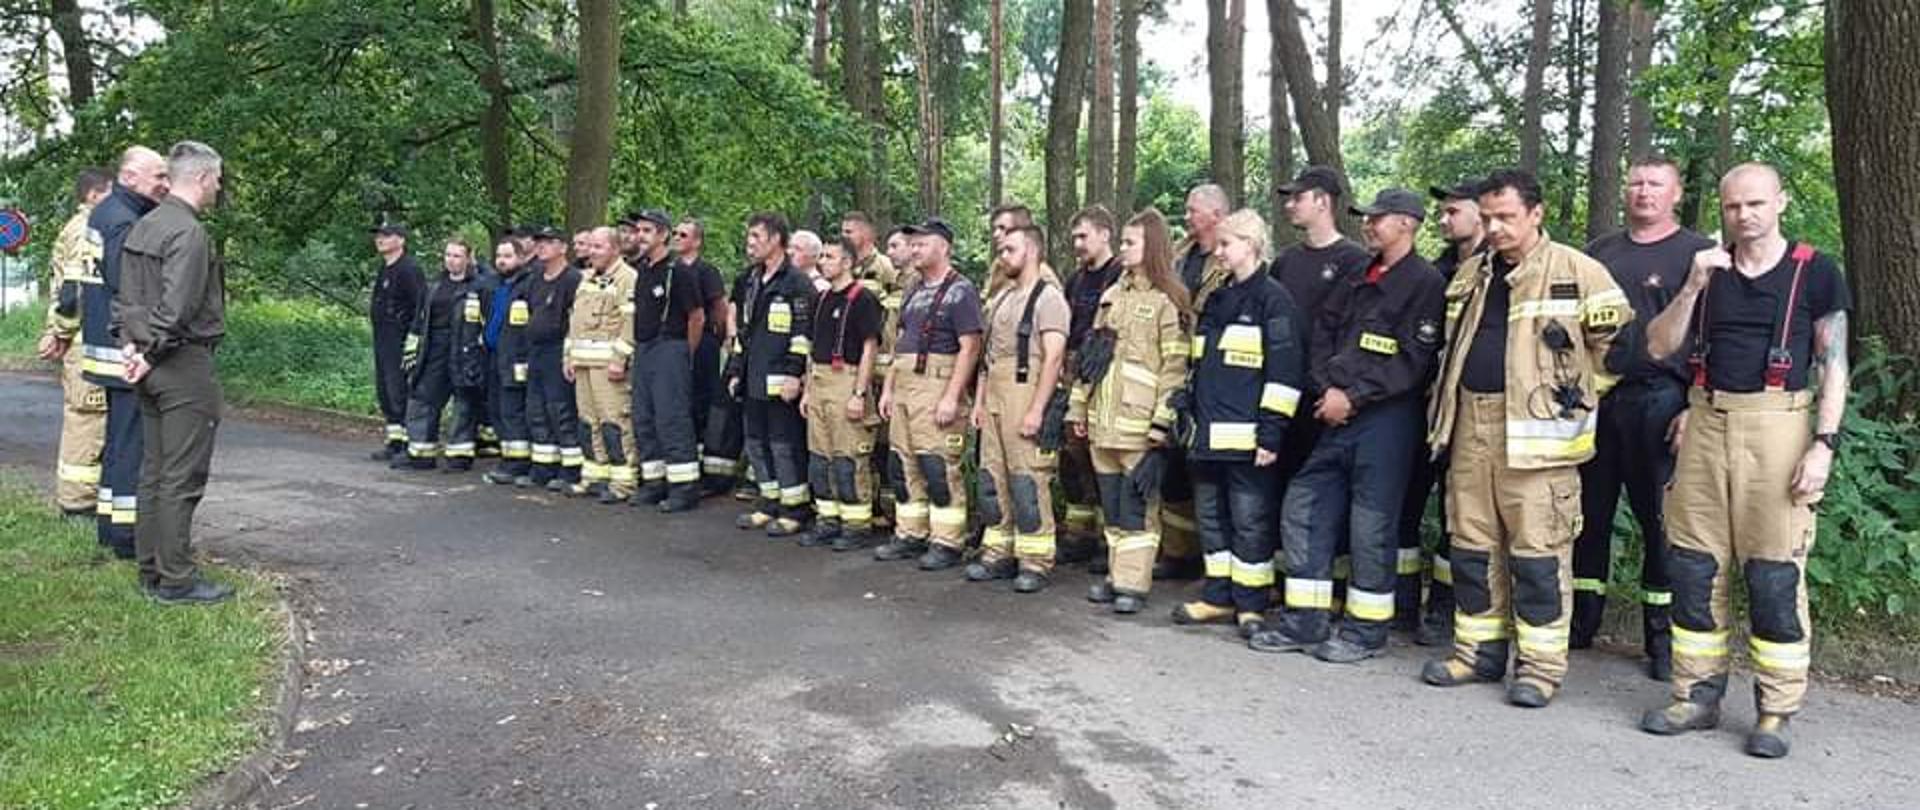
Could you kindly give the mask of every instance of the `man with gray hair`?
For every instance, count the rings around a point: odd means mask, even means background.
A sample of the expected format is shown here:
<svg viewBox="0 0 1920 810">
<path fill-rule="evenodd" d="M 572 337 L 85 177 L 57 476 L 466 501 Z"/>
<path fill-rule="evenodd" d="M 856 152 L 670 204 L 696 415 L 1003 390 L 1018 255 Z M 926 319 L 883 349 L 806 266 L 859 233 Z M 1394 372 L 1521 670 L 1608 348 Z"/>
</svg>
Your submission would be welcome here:
<svg viewBox="0 0 1920 810">
<path fill-rule="evenodd" d="M 824 245 L 819 235 L 811 230 L 795 230 L 790 240 L 788 254 L 794 268 L 803 272 L 817 292 L 825 292 L 831 285 L 821 274 L 818 265 Z"/>
<path fill-rule="evenodd" d="M 87 285 L 81 292 L 82 379 L 106 390 L 108 417 L 96 506 L 98 542 L 121 560 L 135 557 L 135 530 L 138 512 L 136 494 L 144 451 L 139 402 L 124 375 L 123 340 L 114 329 L 113 303 L 121 283 L 122 246 L 135 223 L 168 195 L 168 167 L 166 159 L 148 147 L 134 146 L 123 152 L 113 189 L 88 218 L 88 238 L 99 248 L 99 283 Z"/>
<path fill-rule="evenodd" d="M 122 281 L 113 303 L 113 325 L 123 341 L 124 380 L 136 387 L 146 437 L 139 485 L 150 507 L 136 529 L 136 550 L 143 584 L 153 599 L 166 604 L 211 604 L 231 597 L 231 587 L 201 579 L 191 557 L 191 523 L 204 492 L 222 408 L 222 393 L 214 373 L 214 352 L 224 333 L 224 279 L 199 216 L 218 199 L 222 174 L 221 156 L 204 144 L 185 140 L 172 147 L 168 167 L 172 194 L 133 227 L 125 240 Z"/>
</svg>

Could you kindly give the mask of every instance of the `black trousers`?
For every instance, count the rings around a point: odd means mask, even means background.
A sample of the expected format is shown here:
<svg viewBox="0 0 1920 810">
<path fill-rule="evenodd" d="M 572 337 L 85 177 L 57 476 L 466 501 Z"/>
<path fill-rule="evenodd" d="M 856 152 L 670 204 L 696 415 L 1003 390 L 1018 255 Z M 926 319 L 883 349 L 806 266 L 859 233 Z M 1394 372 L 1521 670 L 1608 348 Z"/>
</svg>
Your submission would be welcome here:
<svg viewBox="0 0 1920 810">
<path fill-rule="evenodd" d="M 517 476 L 528 474 L 531 460 L 531 445 L 528 432 L 526 407 L 527 389 L 524 380 L 515 382 L 498 370 L 489 377 L 492 386 L 488 393 L 488 408 L 492 412 L 497 435 L 500 439 L 501 459 L 497 469 L 506 474 Z"/>
<path fill-rule="evenodd" d="M 1581 467 L 1583 528 L 1575 543 L 1572 562 L 1575 593 L 1571 635 L 1576 644 L 1589 643 L 1600 627 L 1611 568 L 1613 519 L 1622 487 L 1643 536 L 1641 584 L 1648 613 L 1663 621 L 1648 630 L 1665 633 L 1665 607 L 1672 602 L 1666 565 L 1668 544 L 1662 512 L 1665 488 L 1673 473 L 1675 458 L 1666 437 L 1670 421 L 1686 407 L 1686 391 L 1678 381 L 1624 382 L 1613 390 L 1600 403 L 1595 457 Z"/>
<path fill-rule="evenodd" d="M 738 463 L 745 447 L 743 402 L 731 394 L 724 384 L 717 384 L 713 390 L 705 427 L 701 429 L 704 488 L 710 493 L 729 491 L 733 486 L 737 476 Z"/>
<path fill-rule="evenodd" d="M 531 450 L 531 468 L 529 474 L 535 484 L 544 485 L 555 478 L 572 485 L 578 483 L 584 458 L 579 439 L 580 422 L 572 385 L 562 373 L 563 345 L 555 344 L 533 344 L 529 351 L 526 408 Z"/>
<path fill-rule="evenodd" d="M 435 458 L 444 455 L 451 466 L 470 467 L 476 455 L 479 418 L 485 406 L 482 391 L 478 387 L 455 386 L 451 377 L 450 360 L 446 353 L 437 352 L 422 360 L 423 366 L 410 395 L 406 421 L 408 432 L 408 459 L 429 466 Z M 442 415 L 451 400 L 453 421 L 442 447 Z"/>
<path fill-rule="evenodd" d="M 1396 617 L 1409 623 L 1422 613 L 1422 588 L 1426 585 L 1425 614 L 1432 621 L 1451 622 L 1454 608 L 1448 540 L 1445 535 L 1446 520 L 1444 487 L 1446 459 L 1428 460 L 1429 452 L 1422 439 L 1406 491 L 1400 518 L 1397 566 Z M 1425 555 L 1422 526 L 1430 499 L 1435 502 L 1442 532 L 1439 542 L 1431 549 L 1432 567 L 1431 582 L 1423 583 L 1422 571 Z"/>
<path fill-rule="evenodd" d="M 142 412 L 139 396 L 133 388 L 106 386 L 108 414 L 97 506 L 97 542 L 124 557 L 135 553 L 135 538 L 139 509 L 138 492 L 145 452 L 145 435 L 142 428 Z"/>
<path fill-rule="evenodd" d="M 136 554 L 143 583 L 170 588 L 192 585 L 198 573 L 191 555 L 191 526 L 195 512 L 205 492 L 222 406 L 222 391 L 214 376 L 213 350 L 207 346 L 181 346 L 160 360 L 138 386 L 144 447 L 140 488 L 147 513 L 137 522 Z"/>
<path fill-rule="evenodd" d="M 809 517 L 808 460 L 804 420 L 796 403 L 750 397 L 744 401 L 746 453 L 759 486 L 760 498 L 756 509 L 764 514 L 804 521 Z"/>
<path fill-rule="evenodd" d="M 1193 482 L 1196 519 L 1206 564 L 1202 599 L 1213 606 L 1234 608 L 1238 613 L 1264 613 L 1270 605 L 1274 576 L 1274 554 L 1278 539 L 1275 522 L 1280 484 L 1277 466 L 1257 467 L 1250 461 L 1232 462 L 1189 460 L 1189 471 Z"/>
<path fill-rule="evenodd" d="M 1410 396 L 1368 406 L 1344 425 L 1326 429 L 1287 490 L 1283 510 L 1283 539 L 1287 572 L 1285 590 L 1287 631 L 1296 639 L 1319 641 L 1328 637 L 1333 619 L 1334 561 L 1344 540 L 1350 549 L 1351 573 L 1344 601 L 1346 614 L 1339 631 L 1343 639 L 1374 649 L 1386 644 L 1388 622 L 1393 618 L 1400 522 L 1409 475 L 1419 451 L 1419 439 L 1424 423 L 1423 401 Z"/>
<path fill-rule="evenodd" d="M 721 340 L 710 332 L 703 332 L 691 360 L 689 383 L 689 399 L 694 435 L 703 442 L 707 434 L 710 415 L 716 397 L 720 394 L 722 367 Z"/>
<path fill-rule="evenodd" d="M 651 493 L 668 486 L 685 497 L 691 497 L 701 478 L 697 453 L 691 401 L 693 373 L 687 341 L 662 338 L 645 343 L 636 349 L 632 379 L 632 422 L 643 487 Z"/>
<path fill-rule="evenodd" d="M 405 420 L 409 392 L 402 361 L 407 331 L 406 325 L 376 324 L 373 332 L 374 376 L 377 403 L 386 426 L 385 437 L 390 450 L 397 452 L 403 450 L 406 439 Z"/>
</svg>

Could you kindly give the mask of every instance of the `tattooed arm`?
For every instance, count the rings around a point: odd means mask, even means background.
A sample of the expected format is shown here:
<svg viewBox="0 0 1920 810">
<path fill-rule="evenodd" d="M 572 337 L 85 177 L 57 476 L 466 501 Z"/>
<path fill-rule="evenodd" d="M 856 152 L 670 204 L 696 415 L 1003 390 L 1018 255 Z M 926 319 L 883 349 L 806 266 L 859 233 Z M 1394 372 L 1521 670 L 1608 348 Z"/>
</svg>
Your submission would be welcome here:
<svg viewBox="0 0 1920 810">
<path fill-rule="evenodd" d="M 1848 317 L 1846 311 L 1838 310 L 1815 321 L 1814 350 L 1815 358 L 1814 367 L 1818 374 L 1817 414 L 1815 432 L 1819 434 L 1836 433 L 1840 429 L 1849 388 L 1850 366 L 1848 355 Z M 1834 452 L 1824 443 L 1814 442 L 1808 449 L 1795 472 L 1792 493 L 1797 502 L 1811 503 L 1821 499 L 1831 468 Z"/>
</svg>

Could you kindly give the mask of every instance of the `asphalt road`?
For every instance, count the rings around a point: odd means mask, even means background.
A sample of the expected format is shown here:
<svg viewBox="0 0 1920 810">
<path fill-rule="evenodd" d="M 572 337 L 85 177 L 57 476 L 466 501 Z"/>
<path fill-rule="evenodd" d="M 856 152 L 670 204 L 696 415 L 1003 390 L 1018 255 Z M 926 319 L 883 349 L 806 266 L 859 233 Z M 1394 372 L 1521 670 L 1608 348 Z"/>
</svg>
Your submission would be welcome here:
<svg viewBox="0 0 1920 810">
<path fill-rule="evenodd" d="M 1416 680 L 1427 651 L 1396 640 L 1390 655 L 1347 668 L 1249 652 L 1223 628 L 1174 628 L 1165 615 L 1186 588 L 1157 591 L 1148 613 L 1117 621 L 1084 602 L 1085 573 L 1063 571 L 1052 590 L 1034 597 L 854 555 L 804 549 L 734 530 L 731 501 L 672 518 L 486 486 L 475 476 L 396 473 L 362 459 L 372 444 L 232 418 L 225 423 L 198 535 L 204 552 L 283 574 L 311 629 L 309 685 L 283 778 L 256 799 L 258 808 L 834 808 L 1621 807 L 1920 807 L 1920 707 L 1821 685 L 1809 700 L 1790 760 L 1756 761 L 1740 753 L 1741 733 L 1753 718 L 1746 679 L 1737 677 L 1723 730 L 1670 740 L 1637 732 L 1637 716 L 1666 696 L 1623 655 L 1576 652 L 1567 689 L 1548 710 L 1511 709 L 1492 685 L 1438 691 Z M 0 464 L 46 477 L 57 433 L 59 392 L 45 380 L 9 374 L 0 380 Z"/>
</svg>

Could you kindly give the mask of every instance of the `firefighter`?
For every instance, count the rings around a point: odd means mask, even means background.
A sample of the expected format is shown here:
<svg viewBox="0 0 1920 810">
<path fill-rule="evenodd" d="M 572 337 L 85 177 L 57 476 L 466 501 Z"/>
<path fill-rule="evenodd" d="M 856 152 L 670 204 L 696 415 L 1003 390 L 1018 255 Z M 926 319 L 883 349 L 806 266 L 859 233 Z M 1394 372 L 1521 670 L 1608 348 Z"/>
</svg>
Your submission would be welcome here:
<svg viewBox="0 0 1920 810">
<path fill-rule="evenodd" d="M 1244 639 L 1264 629 L 1274 581 L 1275 516 L 1278 461 L 1305 385 L 1304 357 L 1295 320 L 1300 316 L 1284 286 L 1261 270 L 1269 227 L 1257 213 L 1243 209 L 1221 221 L 1215 255 L 1229 275 L 1205 297 L 1191 346 L 1189 380 L 1183 396 L 1180 436 L 1186 449 L 1194 488 L 1196 516 L 1205 555 L 1205 580 L 1200 598 L 1175 607 L 1172 618 L 1178 624 L 1235 623 Z"/>
<path fill-rule="evenodd" d="M 640 211 L 633 233 L 645 267 L 639 269 L 634 291 L 631 342 L 635 349 L 631 391 L 634 438 L 642 484 L 631 497 L 635 506 L 655 506 L 662 512 L 688 511 L 696 506 L 701 475 L 691 401 L 692 360 L 705 330 L 706 309 L 697 268 L 682 265 L 669 249 L 668 240 L 674 223 L 662 210 Z"/>
<path fill-rule="evenodd" d="M 1173 426 L 1172 397 L 1186 382 L 1191 316 L 1188 295 L 1173 269 L 1169 229 L 1158 211 L 1149 207 L 1129 221 L 1121 232 L 1121 278 L 1103 292 L 1073 375 L 1069 414 L 1073 434 L 1087 443 L 1102 505 L 1109 574 L 1089 589 L 1088 601 L 1110 605 L 1115 614 L 1137 614 L 1146 604 L 1162 530 L 1160 482 L 1139 471 L 1157 466 L 1164 474 Z M 1097 358 L 1106 355 L 1103 369 Z"/>
<path fill-rule="evenodd" d="M 106 390 L 107 424 L 102 454 L 102 473 L 96 502 L 97 542 L 119 559 L 132 559 L 135 554 L 135 534 L 139 511 L 137 492 L 145 450 L 139 398 L 125 378 L 125 338 L 114 329 L 113 304 L 120 287 L 124 241 L 134 224 L 168 195 L 168 165 L 166 159 L 149 148 L 135 146 L 122 154 L 114 187 L 88 218 L 88 239 L 99 247 L 99 284 L 79 284 L 83 380 Z"/>
<path fill-rule="evenodd" d="M 1424 452 L 1415 460 L 1400 518 L 1399 579 L 1396 588 L 1396 623 L 1413 626 L 1414 642 L 1422 647 L 1451 644 L 1454 603 L 1450 562 L 1444 528 L 1446 521 L 1444 487 L 1445 455 L 1433 460 Z M 1439 205 L 1438 228 L 1446 246 L 1431 264 L 1444 280 L 1450 283 L 1460 263 L 1484 251 L 1485 229 L 1477 206 L 1478 182 L 1464 182 L 1451 187 L 1433 186 L 1428 192 Z M 1442 529 L 1438 543 L 1431 551 L 1430 567 L 1424 550 L 1423 526 L 1430 499 L 1434 502 Z M 1423 573 L 1429 573 L 1423 603 Z M 1430 391 L 1433 381 L 1431 375 L 1423 386 Z M 1435 375 L 1440 365 L 1433 365 Z"/>
<path fill-rule="evenodd" d="M 852 240 L 830 240 L 824 245 L 819 266 L 830 287 L 813 304 L 808 372 L 801 404 L 808 432 L 809 482 L 818 517 L 812 530 L 801 535 L 798 544 L 809 547 L 829 545 L 837 552 L 867 547 L 874 517 L 874 490 L 870 464 L 879 418 L 874 384 L 885 312 L 880 296 L 854 277 Z"/>
<path fill-rule="evenodd" d="M 841 235 L 852 266 L 852 277 L 876 296 L 883 307 L 883 322 L 880 333 L 873 380 L 877 399 L 879 383 L 890 371 L 898 328 L 898 317 L 906 284 L 915 278 L 911 268 L 895 264 L 888 252 L 881 250 L 876 242 L 876 224 L 866 212 L 855 210 L 841 215 Z M 891 455 L 887 442 L 886 430 L 876 430 L 869 468 L 879 472 L 887 469 Z M 890 488 L 881 487 L 873 497 L 874 524 L 890 523 L 893 507 Z M 875 418 L 883 420 L 876 408 Z"/>
<path fill-rule="evenodd" d="M 701 257 L 704 245 L 704 225 L 698 218 L 683 216 L 674 226 L 672 241 L 678 272 L 691 274 L 699 280 L 699 293 L 705 309 L 704 327 L 692 358 L 690 403 L 695 433 L 700 443 L 702 497 L 728 493 L 734 485 L 742 447 L 740 412 L 736 401 L 725 392 L 722 377 L 724 349 L 730 337 L 731 313 L 725 281 L 716 267 Z"/>
<path fill-rule="evenodd" d="M 631 416 L 632 400 L 627 376 L 634 348 L 632 344 L 636 273 L 619 254 L 615 229 L 604 227 L 589 230 L 577 243 L 589 267 L 581 280 L 573 304 L 566 341 L 566 378 L 573 383 L 581 428 L 589 434 L 581 444 L 586 452 L 580 482 L 571 489 L 572 496 L 594 496 L 602 504 L 622 503 L 632 496 L 635 482 L 635 446 Z"/>
<path fill-rule="evenodd" d="M 1197 314 L 1200 303 L 1206 292 L 1219 286 L 1231 275 L 1213 260 L 1219 225 L 1232 211 L 1226 192 L 1216 184 L 1208 183 L 1196 186 L 1188 192 L 1184 206 L 1187 235 L 1174 249 L 1174 269 L 1188 293 L 1190 313 Z M 1162 539 L 1159 556 L 1154 565 L 1153 578 L 1157 580 L 1185 580 L 1201 576 L 1204 570 L 1193 510 L 1192 486 L 1183 448 L 1176 440 L 1169 449 L 1167 470 L 1163 476 L 1161 517 Z"/>
<path fill-rule="evenodd" d="M 1308 651 L 1323 662 L 1352 663 L 1377 655 L 1386 647 L 1388 624 L 1395 612 L 1400 518 L 1409 477 L 1420 452 L 1426 390 L 1440 342 L 1445 282 L 1413 248 L 1425 212 L 1421 196 L 1405 189 L 1380 191 L 1371 206 L 1350 209 L 1364 220 L 1368 241 L 1376 252 L 1367 269 L 1337 281 L 1315 319 L 1308 366 L 1312 390 L 1321 391 L 1313 413 L 1325 431 L 1287 491 L 1282 508 L 1285 571 L 1283 620 L 1248 641 L 1252 649 L 1269 652 Z M 1350 550 L 1351 576 L 1344 598 L 1344 619 L 1334 633 L 1334 561 L 1344 542 Z"/>
<path fill-rule="evenodd" d="M 1583 530 L 1574 543 L 1574 597 L 1570 645 L 1574 649 L 1590 648 L 1603 618 L 1611 567 L 1613 519 L 1622 487 L 1642 532 L 1642 638 L 1649 677 L 1662 681 L 1671 679 L 1671 594 L 1666 561 L 1667 537 L 1660 506 L 1674 466 L 1674 442 L 1685 417 L 1689 346 L 1658 363 L 1647 355 L 1642 325 L 1650 316 L 1625 329 L 1614 351 L 1622 360 L 1622 379 L 1602 403 L 1595 457 L 1581 468 Z M 1682 195 L 1680 170 L 1665 158 L 1638 159 L 1629 169 L 1624 202 L 1628 228 L 1589 243 L 1586 253 L 1607 267 L 1635 311 L 1651 316 L 1664 310 L 1682 284 L 1696 254 L 1715 245 L 1713 241 L 1679 225 L 1673 212 Z"/>
<path fill-rule="evenodd" d="M 1719 701 L 1726 693 L 1731 629 L 1730 580 L 1738 574 L 1746 583 L 1757 720 L 1745 743 L 1748 755 L 1781 758 L 1790 751 L 1789 721 L 1804 705 L 1812 637 L 1805 568 L 1816 534 L 1814 505 L 1823 498 L 1837 448 L 1849 389 L 1848 326 L 1851 292 L 1832 258 L 1804 243 L 1792 243 L 1780 232 L 1779 219 L 1788 201 L 1776 170 L 1764 164 L 1742 164 L 1720 181 L 1722 216 L 1733 249 L 1712 248 L 1697 253 L 1682 289 L 1646 330 L 1651 355 L 1670 358 L 1692 343 L 1693 382 L 1680 450 L 1664 509 L 1671 543 L 1667 562 L 1673 593 L 1673 702 L 1644 716 L 1641 728 L 1660 735 L 1717 726 Z"/>
<path fill-rule="evenodd" d="M 100 244 L 89 238 L 88 222 L 92 212 L 111 192 L 113 178 L 105 169 L 91 168 L 81 171 L 74 184 L 76 211 L 58 233 L 49 262 L 51 276 L 48 289 L 54 292 L 37 348 L 40 359 L 62 361 L 63 414 L 57 466 L 57 502 L 64 515 L 73 519 L 96 515 L 107 409 L 106 391 L 83 378 L 84 346 L 74 339 L 81 330 L 80 301 L 85 285 L 99 285 Z"/>
<path fill-rule="evenodd" d="M 527 378 L 526 329 L 529 318 L 529 305 L 524 295 L 527 280 L 539 271 L 526 269 L 531 261 L 531 242 L 517 229 L 497 243 L 494 253 L 495 264 L 501 280 L 491 299 L 486 321 L 485 342 L 492 371 L 488 399 L 501 439 L 501 461 L 483 477 L 489 482 L 500 485 L 513 484 L 529 476 L 532 454 L 527 422 Z"/>
<path fill-rule="evenodd" d="M 470 471 L 476 454 L 476 432 L 485 381 L 484 313 L 490 302 L 473 270 L 470 246 L 459 238 L 448 240 L 443 252 L 443 275 L 430 284 L 404 344 L 403 363 L 410 392 L 406 418 L 408 438 L 406 455 L 392 460 L 392 467 L 431 470 L 444 453 L 447 472 Z M 442 412 L 452 400 L 453 423 L 443 450 L 440 443 Z"/>
<path fill-rule="evenodd" d="M 371 454 L 374 461 L 390 462 L 406 459 L 407 433 L 405 419 L 409 393 L 403 363 L 406 339 L 421 305 L 425 290 L 424 275 L 407 249 L 408 229 L 400 223 L 384 222 L 372 227 L 373 243 L 381 262 L 374 280 L 370 306 L 373 340 L 375 390 L 379 408 L 386 423 L 384 448 Z"/>
<path fill-rule="evenodd" d="M 984 371 L 976 385 L 971 421 L 978 433 L 981 449 L 977 484 L 984 531 L 981 557 L 964 572 L 969 582 L 1012 578 L 1015 592 L 1032 593 L 1046 588 L 1056 558 L 1052 487 L 1058 452 L 1042 447 L 1038 440 L 1051 401 L 1059 386 L 1072 314 L 1064 294 L 1041 274 L 1045 237 L 1036 226 L 1014 228 L 995 245 L 996 267 L 1008 277 L 988 304 L 983 359 Z"/>
<path fill-rule="evenodd" d="M 567 260 L 565 236 L 557 229 L 547 225 L 532 232 L 537 264 L 529 270 L 520 294 L 527 304 L 528 316 L 524 332 L 526 364 L 526 406 L 532 465 L 525 485 L 559 493 L 569 492 L 579 482 L 584 459 L 578 437 L 580 425 L 574 387 L 567 375 L 567 334 L 582 273 Z"/>
<path fill-rule="evenodd" d="M 968 519 L 967 496 L 961 465 L 966 442 L 967 397 L 981 349 L 982 319 L 978 291 L 951 264 L 953 233 L 943 220 L 931 219 L 902 231 L 913 242 L 912 263 L 921 277 L 905 295 L 894 364 L 885 382 L 880 405 L 889 422 L 889 440 L 894 455 L 888 474 L 895 493 L 896 517 L 894 538 L 874 551 L 876 560 L 887 561 L 917 557 L 921 570 L 942 570 L 959 564 L 966 541 Z"/>
<path fill-rule="evenodd" d="M 781 215 L 762 212 L 749 217 L 746 239 L 747 253 L 752 263 L 737 276 L 733 296 L 739 327 L 735 361 L 741 370 L 731 381 L 732 393 L 743 400 L 745 446 L 760 495 L 753 510 L 740 516 L 735 525 L 744 530 L 763 530 L 771 537 L 790 537 L 805 529 L 810 516 L 805 425 L 798 405 L 811 346 L 811 319 L 815 293 L 810 278 L 793 266 L 787 255 L 789 225 Z"/>
<path fill-rule="evenodd" d="M 1509 704 L 1540 708 L 1552 700 L 1566 674 L 1571 604 L 1571 545 L 1580 525 L 1578 465 L 1592 457 L 1598 402 L 1615 381 L 1603 363 L 1618 333 L 1635 315 L 1603 266 L 1571 248 L 1554 242 L 1541 230 L 1544 210 L 1539 182 L 1527 171 L 1507 169 L 1494 172 L 1479 190 L 1478 203 L 1487 226 L 1490 252 L 1466 261 L 1448 286 L 1444 362 L 1430 410 L 1428 441 L 1434 453 L 1450 453 L 1447 483 L 1450 556 L 1457 604 L 1452 655 L 1426 663 L 1422 679 L 1438 687 L 1505 678 L 1510 638 L 1517 643 L 1515 675 L 1505 691 Z"/>
<path fill-rule="evenodd" d="M 1113 253 L 1114 217 L 1104 206 L 1096 205 L 1077 212 L 1071 220 L 1071 242 L 1077 266 L 1063 288 L 1073 316 L 1066 343 L 1067 358 L 1063 367 L 1071 370 L 1078 365 L 1080 351 L 1089 336 L 1104 293 L 1116 283 L 1125 271 L 1122 261 Z M 1083 438 L 1070 434 L 1059 458 L 1059 476 L 1065 500 L 1059 561 L 1073 562 L 1094 557 L 1107 557 L 1098 508 L 1100 495 L 1088 445 Z"/>
</svg>

